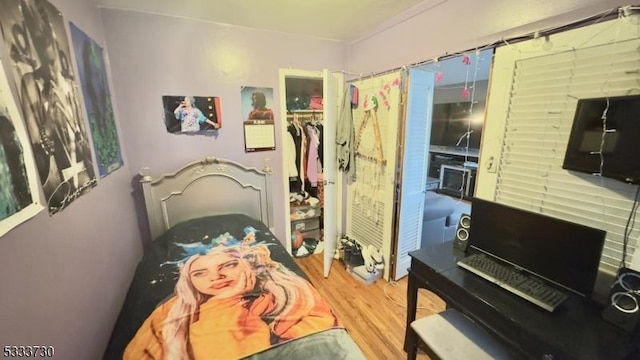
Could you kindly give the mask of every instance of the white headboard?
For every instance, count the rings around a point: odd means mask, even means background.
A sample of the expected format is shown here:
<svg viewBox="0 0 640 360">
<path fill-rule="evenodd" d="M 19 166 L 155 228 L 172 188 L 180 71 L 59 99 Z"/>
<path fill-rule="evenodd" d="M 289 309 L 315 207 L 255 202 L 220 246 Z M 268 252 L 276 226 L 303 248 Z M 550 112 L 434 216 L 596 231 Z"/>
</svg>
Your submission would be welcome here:
<svg viewBox="0 0 640 360">
<path fill-rule="evenodd" d="M 149 223 L 151 240 L 155 239 L 174 225 L 183 221 L 204 216 L 237 213 L 244 214 L 261 221 L 271 228 L 273 227 L 273 208 L 272 204 L 271 169 L 267 167 L 262 171 L 255 168 L 249 168 L 229 160 L 212 157 L 207 157 L 202 160 L 190 163 L 173 173 L 154 178 L 148 174 L 148 169 L 143 169 L 141 181 Z"/>
</svg>

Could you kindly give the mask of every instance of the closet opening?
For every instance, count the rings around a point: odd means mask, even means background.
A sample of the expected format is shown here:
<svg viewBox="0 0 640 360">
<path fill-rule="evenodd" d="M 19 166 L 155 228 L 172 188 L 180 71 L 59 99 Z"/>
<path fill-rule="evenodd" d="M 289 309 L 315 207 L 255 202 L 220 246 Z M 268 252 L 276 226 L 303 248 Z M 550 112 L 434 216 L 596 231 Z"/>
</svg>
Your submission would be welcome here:
<svg viewBox="0 0 640 360">
<path fill-rule="evenodd" d="M 295 257 L 305 257 L 311 254 L 322 252 L 324 248 L 324 171 L 324 131 L 323 78 L 314 78 L 285 77 L 286 129 L 284 144 L 285 167 L 288 176 L 289 212 L 291 231 L 291 254 Z"/>
<path fill-rule="evenodd" d="M 327 70 L 311 71 L 292 69 L 280 69 L 279 73 L 281 121 L 283 180 L 285 231 L 286 236 L 285 247 L 293 257 L 303 257 L 315 254 L 323 253 L 323 276 L 328 277 L 334 257 L 337 239 L 342 235 L 341 215 L 343 211 L 338 206 L 341 202 L 341 175 L 337 173 L 336 148 L 336 120 L 338 116 L 339 96 L 344 92 L 344 74 Z"/>
</svg>

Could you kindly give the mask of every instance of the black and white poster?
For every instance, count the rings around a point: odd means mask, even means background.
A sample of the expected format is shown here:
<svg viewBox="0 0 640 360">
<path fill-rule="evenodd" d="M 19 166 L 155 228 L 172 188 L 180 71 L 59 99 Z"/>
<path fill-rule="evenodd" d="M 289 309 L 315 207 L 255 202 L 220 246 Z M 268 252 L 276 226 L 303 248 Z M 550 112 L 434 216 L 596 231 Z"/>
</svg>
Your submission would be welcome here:
<svg viewBox="0 0 640 360">
<path fill-rule="evenodd" d="M 27 134 L 19 114 L 18 109 L 11 93 L 5 73 L 0 70 L 0 237 L 16 226 L 34 216 L 43 208 L 37 201 L 39 196 L 35 166 L 33 162 Z"/>
<path fill-rule="evenodd" d="M 18 91 L 18 95 L 41 183 L 43 188 L 49 214 L 54 214 L 65 208 L 78 197 L 90 190 L 97 182 L 95 175 L 90 143 L 78 98 L 76 81 L 71 62 L 71 55 L 63 16 L 55 6 L 44 0 L 0 0 L 0 27 L 2 31 L 6 52 L 10 58 L 12 73 Z"/>
</svg>

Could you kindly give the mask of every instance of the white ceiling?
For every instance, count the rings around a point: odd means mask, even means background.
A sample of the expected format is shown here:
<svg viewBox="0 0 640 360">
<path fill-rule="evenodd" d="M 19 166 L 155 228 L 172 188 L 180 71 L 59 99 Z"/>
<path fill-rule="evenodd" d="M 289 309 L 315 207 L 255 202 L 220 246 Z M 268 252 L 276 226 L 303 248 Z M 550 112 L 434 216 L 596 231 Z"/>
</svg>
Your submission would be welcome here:
<svg viewBox="0 0 640 360">
<path fill-rule="evenodd" d="M 278 0 L 105 0 L 90 0 L 100 7 L 197 19 L 240 26 L 303 34 L 321 38 L 343 41 L 355 40 L 401 21 L 410 14 L 426 10 L 448 0 Z"/>
</svg>

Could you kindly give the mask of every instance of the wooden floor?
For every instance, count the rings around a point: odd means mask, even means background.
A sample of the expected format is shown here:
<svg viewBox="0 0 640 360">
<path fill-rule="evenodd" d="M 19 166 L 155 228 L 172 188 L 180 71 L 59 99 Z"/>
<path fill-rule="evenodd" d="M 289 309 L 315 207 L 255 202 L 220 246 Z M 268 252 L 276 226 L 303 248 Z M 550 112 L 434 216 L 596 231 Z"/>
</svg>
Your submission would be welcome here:
<svg viewBox="0 0 640 360">
<path fill-rule="evenodd" d="M 361 282 L 348 273 L 340 261 L 334 260 L 330 275 L 328 279 L 323 278 L 323 253 L 303 258 L 296 259 L 296 263 L 305 271 L 311 281 L 322 295 L 330 304 L 338 317 L 368 359 L 406 359 L 407 355 L 403 349 L 406 318 L 406 293 L 407 281 L 406 277 L 395 283 L 389 283 L 383 280 L 379 280 L 369 286 Z M 442 311 L 445 307 L 445 303 L 435 295 L 421 288 L 418 299 L 418 318 Z M 418 359 L 428 359 L 426 354 L 419 352 Z"/>
</svg>

